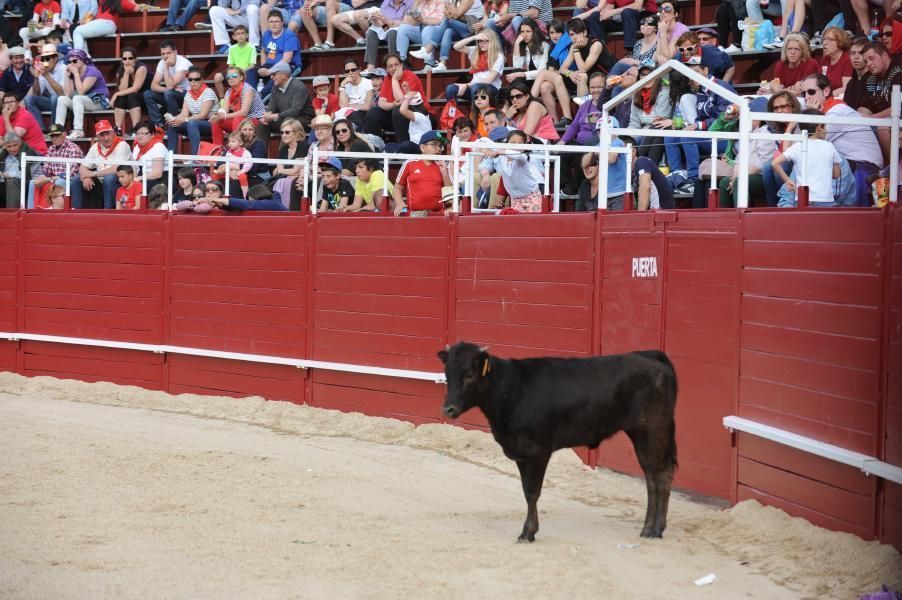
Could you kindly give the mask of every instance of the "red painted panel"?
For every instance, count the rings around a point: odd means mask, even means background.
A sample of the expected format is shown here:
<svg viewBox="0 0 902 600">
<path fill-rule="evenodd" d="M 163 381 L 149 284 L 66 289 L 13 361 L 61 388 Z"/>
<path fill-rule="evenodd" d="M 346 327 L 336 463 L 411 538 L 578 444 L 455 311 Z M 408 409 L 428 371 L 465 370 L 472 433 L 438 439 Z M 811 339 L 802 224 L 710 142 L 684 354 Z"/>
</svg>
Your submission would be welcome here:
<svg viewBox="0 0 902 600">
<path fill-rule="evenodd" d="M 370 333 L 380 333 L 427 337 L 438 339 L 443 338 L 445 331 L 444 319 L 440 316 L 428 317 L 413 317 L 405 315 L 380 315 L 378 319 L 374 319 L 371 315 L 345 311 L 335 311 L 322 308 L 314 311 L 314 321 L 318 328 L 342 331 L 352 331 Z"/>
<path fill-rule="evenodd" d="M 743 223 L 746 240 L 833 242 L 879 243 L 883 236 L 883 213 L 878 211 L 832 210 L 830 211 L 808 211 L 792 213 L 788 211 L 751 211 L 743 214 Z"/>
<path fill-rule="evenodd" d="M 562 283 L 591 284 L 593 275 L 592 270 L 592 263 L 587 261 L 553 261 L 529 258 L 521 259 L 510 259 L 488 258 L 462 258 L 457 261 L 457 277 L 463 279 L 472 278 L 493 279 L 517 282 L 522 281 L 557 282 Z"/>
<path fill-rule="evenodd" d="M 832 272 L 836 272 L 840 269 L 850 273 L 873 273 L 880 268 L 880 254 L 879 250 L 881 239 L 874 239 L 867 243 L 848 243 L 838 244 L 834 241 L 811 243 L 762 241 L 758 240 L 746 240 L 743 250 L 744 262 L 746 267 Z"/>
<path fill-rule="evenodd" d="M 399 260 L 395 257 L 370 256 L 366 259 L 352 258 L 344 256 L 317 254 L 317 268 L 321 273 L 338 274 L 354 274 L 365 275 L 433 277 L 437 274 L 445 271 L 443 257 L 421 256 L 406 256 L 403 260 Z"/>
<path fill-rule="evenodd" d="M 870 372 L 875 376 L 880 364 L 880 340 L 807 331 L 795 328 L 777 327 L 752 323 L 743 323 L 741 331 L 743 348 L 754 351 L 776 355 L 790 356 L 801 359 L 832 364 Z"/>
<path fill-rule="evenodd" d="M 847 491 L 787 470 L 783 464 L 780 469 L 739 456 L 738 477 L 739 483 L 753 489 L 765 492 L 791 502 L 848 523 L 854 528 L 871 530 L 875 519 L 874 504 L 874 490 Z"/>
<path fill-rule="evenodd" d="M 902 486 L 887 482 L 884 488 L 884 499 L 882 515 L 882 521 L 880 529 L 880 538 L 881 542 L 891 544 L 902 553 Z"/>
<path fill-rule="evenodd" d="M 590 305 L 593 292 L 592 286 L 587 285 L 537 282 L 518 282 L 514 285 L 507 281 L 492 281 L 465 279 L 455 281 L 455 297 L 459 299 L 534 304 L 547 304 L 551 305 L 583 307 Z"/>
<path fill-rule="evenodd" d="M 503 323 L 577 329 L 587 326 L 591 319 L 591 309 L 587 306 L 581 307 L 569 306 L 564 310 L 550 310 L 548 305 L 519 303 L 513 304 L 482 301 L 458 300 L 456 304 L 456 312 L 458 319 L 474 322 Z"/>
<path fill-rule="evenodd" d="M 19 212 L 0 210 L 0 304 L 6 309 L 0 312 L 0 331 L 15 332 L 18 328 L 17 320 L 19 307 L 19 283 L 18 279 L 19 271 Z M 12 368 L 7 369 L 9 356 L 2 359 L 2 368 L 9 370 L 15 370 L 15 358 L 12 359 Z"/>
<path fill-rule="evenodd" d="M 65 379 L 76 379 L 89 382 L 104 381 L 126 385 L 134 385 L 150 389 L 161 389 L 162 356 L 146 352 L 27 341 L 22 341 L 20 349 L 23 360 L 23 374 L 28 376 L 45 375 Z"/>
<path fill-rule="evenodd" d="M 428 301 L 439 298 L 438 305 L 444 308 L 444 303 L 440 301 L 447 287 L 447 282 L 441 271 L 430 277 L 396 276 L 339 274 L 327 273 L 316 273 L 313 282 L 313 288 L 317 291 L 335 292 L 352 295 L 363 294 L 403 295 L 413 295 L 419 297 L 421 301 Z"/>
<path fill-rule="evenodd" d="M 593 253 L 593 247 L 589 237 L 577 238 L 538 237 L 534 238 L 512 237 L 470 238 L 466 237 L 459 237 L 458 257 L 463 258 L 470 258 L 477 257 L 481 259 L 487 257 L 507 259 L 513 259 L 534 258 L 555 261 L 591 261 Z"/>
<path fill-rule="evenodd" d="M 306 371 L 294 367 L 251 362 L 227 360 L 176 354 L 168 354 L 167 359 L 170 393 L 196 393 L 208 395 L 225 395 L 234 397 L 259 396 L 272 400 L 284 400 L 297 403 L 303 403 Z"/>
<path fill-rule="evenodd" d="M 317 383 L 311 383 L 312 395 L 310 402 L 312 406 L 341 410 L 347 412 L 359 412 L 373 416 L 396 418 L 419 424 L 431 422 L 441 422 L 440 414 L 433 402 L 419 397 L 384 391 L 337 386 Z"/>
<path fill-rule="evenodd" d="M 396 392 L 407 395 L 420 397 L 434 401 L 435 411 L 439 412 L 439 408 L 444 399 L 446 389 L 444 385 L 429 381 L 412 379 L 399 378 L 367 374 L 315 369 L 310 371 L 310 382 L 327 385 L 360 388 L 390 392 Z M 442 371 L 441 363 L 437 357 L 433 357 L 432 369 L 426 369 L 437 373 Z"/>
<path fill-rule="evenodd" d="M 0 343 L 0 371 L 16 372 L 17 368 L 17 342 L 2 340 Z"/>
<path fill-rule="evenodd" d="M 869 540 L 874 538 L 873 528 L 860 526 L 814 510 L 806 506 L 795 503 L 777 495 L 769 494 L 740 483 L 737 490 L 737 502 L 753 499 L 763 504 L 775 507 L 793 516 L 803 518 L 815 525 L 836 531 L 841 531 L 851 533 L 865 539 Z"/>
<path fill-rule="evenodd" d="M 806 272 L 800 271 L 779 271 L 767 269 L 747 268 L 743 271 L 743 293 L 781 298 L 874 306 L 879 306 L 882 298 L 882 281 L 878 275 Z"/>
<path fill-rule="evenodd" d="M 833 425 L 820 420 L 810 419 L 756 406 L 744 402 L 739 405 L 738 416 L 805 436 L 850 450 L 866 454 L 875 455 L 877 439 L 875 434 Z"/>
<path fill-rule="evenodd" d="M 585 213 L 561 213 L 543 216 L 538 218 L 534 215 L 508 216 L 502 220 L 476 215 L 459 217 L 459 238 L 479 237 L 492 239 L 498 236 L 509 237 L 575 237 L 580 238 L 594 236 L 596 214 L 590 212 Z"/>
<path fill-rule="evenodd" d="M 440 345 L 429 345 L 423 348 L 423 355 L 408 355 L 388 353 L 379 351 L 372 351 L 356 350 L 350 351 L 345 348 L 334 348 L 317 345 L 315 359 L 320 361 L 349 363 L 372 366 L 388 366 L 392 368 L 441 373 L 440 365 L 436 365 L 436 352 L 447 343 L 442 341 Z"/>
<path fill-rule="evenodd" d="M 815 332 L 820 332 L 876 339 L 880 336 L 880 312 L 878 308 L 855 305 L 845 305 L 816 301 L 799 301 L 794 299 L 774 298 L 745 294 L 742 301 L 742 323 L 760 323 L 780 327 L 790 327 Z"/>
<path fill-rule="evenodd" d="M 591 344 L 591 332 L 588 328 L 576 329 L 550 328 L 539 326 L 478 322 L 472 322 L 459 317 L 454 330 L 458 338 L 476 343 L 491 345 L 504 344 L 534 349 L 537 354 L 553 355 L 558 351 L 577 353 L 583 352 L 588 355 Z"/>
</svg>

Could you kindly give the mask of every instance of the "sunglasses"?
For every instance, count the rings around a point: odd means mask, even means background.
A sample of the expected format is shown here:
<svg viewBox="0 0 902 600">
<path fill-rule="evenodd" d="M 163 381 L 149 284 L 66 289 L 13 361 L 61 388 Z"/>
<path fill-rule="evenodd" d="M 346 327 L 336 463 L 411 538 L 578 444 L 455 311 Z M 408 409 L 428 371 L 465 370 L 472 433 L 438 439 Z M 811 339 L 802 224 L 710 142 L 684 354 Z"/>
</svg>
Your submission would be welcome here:
<svg viewBox="0 0 902 600">
<path fill-rule="evenodd" d="M 198 82 L 202 81 L 202 78 L 198 77 L 190 77 L 188 78 L 187 78 L 189 82 Z"/>
<path fill-rule="evenodd" d="M 652 20 L 641 21 L 641 25 L 651 26 L 655 26 L 656 24 L 656 22 Z"/>
<path fill-rule="evenodd" d="M 517 100 L 526 96 L 526 95 L 521 93 L 519 94 L 510 94 L 510 96 L 509 96 L 511 100 Z"/>
<path fill-rule="evenodd" d="M 335 132 L 337 135 L 346 134 L 350 133 L 350 130 L 348 129 L 339 129 L 335 130 Z"/>
<path fill-rule="evenodd" d="M 348 74 L 360 71 L 358 67 L 354 67 L 352 68 L 346 68 L 344 72 Z"/>
<path fill-rule="evenodd" d="M 195 193 L 191 195 L 193 196 L 191 197 L 197 198 L 201 198 L 203 197 L 203 193 Z"/>
<path fill-rule="evenodd" d="M 773 108 L 774 111 L 785 110 L 792 110 L 792 105 L 786 104 L 783 104 L 779 105 L 774 105 Z"/>
<path fill-rule="evenodd" d="M 696 47 L 697 46 L 691 46 L 687 47 L 678 47 L 678 51 L 682 53 L 690 53 L 695 51 Z"/>
<path fill-rule="evenodd" d="M 133 56 L 123 56 L 122 59 L 124 61 L 130 61 L 135 60 L 135 57 Z"/>
<path fill-rule="evenodd" d="M 41 57 L 41 62 L 46 63 L 50 62 L 56 58 L 55 56 L 44 56 L 46 57 Z"/>
<path fill-rule="evenodd" d="M 673 10 L 675 9 L 671 6 L 664 6 L 659 10 L 663 13 L 667 13 L 675 11 Z"/>
<path fill-rule="evenodd" d="M 283 135 L 286 135 L 294 133 L 292 130 L 282 130 L 279 132 Z"/>
<path fill-rule="evenodd" d="M 146 130 L 144 131 L 136 131 L 134 134 L 139 136 L 150 135 L 150 131 L 146 131 Z"/>
<path fill-rule="evenodd" d="M 229 74 L 227 75 L 227 79 L 231 80 L 240 78 L 240 75 L 233 73 L 234 74 Z"/>
<path fill-rule="evenodd" d="M 205 187 L 204 190 L 207 193 L 215 192 L 219 192 L 220 191 L 219 188 L 214 186 L 215 187 Z"/>
<path fill-rule="evenodd" d="M 809 89 L 803 90 L 803 94 L 804 94 L 808 96 L 815 96 L 819 91 L 820 90 L 816 88 L 814 89 Z"/>
<path fill-rule="evenodd" d="M 68 64 L 78 64 L 80 61 L 77 59 L 72 59 L 68 61 Z"/>
<path fill-rule="evenodd" d="M 474 99 L 478 100 L 482 99 L 483 100 L 488 100 L 489 98 L 489 96 L 484 94 L 479 94 L 475 96 Z"/>
<path fill-rule="evenodd" d="M 891 38 L 892 36 L 892 31 L 884 31 L 879 34 L 880 37 L 885 38 Z"/>
</svg>

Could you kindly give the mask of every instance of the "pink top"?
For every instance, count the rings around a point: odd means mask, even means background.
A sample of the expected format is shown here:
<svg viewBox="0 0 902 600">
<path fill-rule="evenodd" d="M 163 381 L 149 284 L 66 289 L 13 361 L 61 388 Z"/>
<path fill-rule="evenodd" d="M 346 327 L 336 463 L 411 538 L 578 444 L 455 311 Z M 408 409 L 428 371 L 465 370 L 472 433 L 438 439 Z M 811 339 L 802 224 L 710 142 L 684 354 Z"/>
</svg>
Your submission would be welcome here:
<svg viewBox="0 0 902 600">
<path fill-rule="evenodd" d="M 546 114 L 539 121 L 534 132 L 530 134 L 534 137 L 539 138 L 547 142 L 550 141 L 557 141 L 560 137 L 550 116 Z M 522 126 L 525 120 L 525 116 L 516 123 L 518 129 L 522 130 Z"/>
</svg>

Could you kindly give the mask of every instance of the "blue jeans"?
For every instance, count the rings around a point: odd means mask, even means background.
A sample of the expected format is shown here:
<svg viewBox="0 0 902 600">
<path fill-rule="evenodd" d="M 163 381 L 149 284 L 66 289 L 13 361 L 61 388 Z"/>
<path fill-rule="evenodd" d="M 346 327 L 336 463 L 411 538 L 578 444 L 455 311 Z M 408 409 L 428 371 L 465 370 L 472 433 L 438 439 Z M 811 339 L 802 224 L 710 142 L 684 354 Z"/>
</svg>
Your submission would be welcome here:
<svg viewBox="0 0 902 600">
<path fill-rule="evenodd" d="M 441 61 L 447 61 L 450 56 L 452 45 L 454 40 L 461 40 L 470 35 L 469 28 L 465 22 L 444 18 L 430 39 L 425 39 L 424 44 L 435 46 L 440 46 L 439 56 Z"/>
<path fill-rule="evenodd" d="M 606 41 L 608 32 L 622 30 L 624 35 L 624 48 L 628 53 L 632 50 L 636 42 L 636 34 L 639 28 L 640 11 L 627 8 L 620 13 L 621 20 L 609 19 L 602 21 L 599 16 L 599 13 L 594 13 L 584 20 L 590 35 L 602 41 Z"/>
<path fill-rule="evenodd" d="M 212 131 L 212 126 L 210 122 L 206 120 L 192 120 L 174 127 L 172 126 L 167 127 L 167 148 L 174 153 L 177 152 L 179 134 L 184 135 L 189 139 L 191 154 L 197 154 L 200 142 L 202 137 L 210 138 Z"/>
<path fill-rule="evenodd" d="M 458 84 L 449 84 L 446 89 L 445 95 L 447 100 L 453 100 L 458 98 L 460 87 Z M 467 96 L 472 100 L 473 96 L 475 96 L 477 92 L 485 88 L 494 88 L 489 84 L 483 84 L 485 83 L 469 86 Z"/>
<path fill-rule="evenodd" d="M 72 33 L 74 48 L 83 50 L 87 50 L 87 44 L 86 39 L 108 36 L 115 34 L 117 29 L 116 24 L 112 21 L 105 19 L 93 19 L 92 21 L 75 27 Z"/>
<path fill-rule="evenodd" d="M 160 105 L 164 106 L 166 111 L 173 116 L 180 114 L 182 105 L 184 98 L 184 93 L 176 90 L 168 90 L 164 93 L 156 92 L 152 90 L 146 90 L 143 94 L 144 102 L 147 109 L 149 120 L 155 125 L 160 126 L 164 125 L 164 118 L 160 111 Z"/>
<path fill-rule="evenodd" d="M 407 59 L 408 52 L 411 42 L 418 44 L 426 44 L 432 38 L 434 33 L 440 26 L 425 26 L 421 28 L 413 25 L 403 24 L 398 28 L 397 41 L 397 51 L 402 61 Z"/>
<path fill-rule="evenodd" d="M 43 132 L 47 132 L 41 112 L 50 110 L 51 120 L 55 119 L 58 96 L 54 94 L 51 96 L 41 96 L 29 95 L 24 98 L 24 104 L 29 113 L 33 116 Z"/>
<path fill-rule="evenodd" d="M 773 207 L 777 206 L 779 193 L 784 184 L 781 179 L 779 179 L 770 163 L 766 162 L 762 167 L 762 178 L 765 192 L 765 196 L 768 206 Z M 787 175 L 791 175 L 794 167 L 793 162 L 784 162 L 782 166 Z"/>
<path fill-rule="evenodd" d="M 120 186 L 116 174 L 110 174 L 102 177 L 103 205 L 103 209 L 115 209 L 115 194 Z M 84 191 L 80 177 L 77 177 L 72 179 L 71 188 L 71 205 L 73 209 L 82 209 Z M 97 179 L 95 176 L 95 186 Z"/>
<path fill-rule="evenodd" d="M 711 146 L 709 140 L 686 138 L 668 137 L 664 140 L 667 162 L 671 171 L 686 170 L 689 180 L 698 178 L 698 172 L 700 161 L 700 155 L 709 153 Z M 726 152 L 727 140 L 720 140 L 718 144 L 718 152 Z M 687 156 L 684 164 L 682 152 Z"/>
<path fill-rule="evenodd" d="M 504 42 L 502 35 L 502 31 L 507 28 L 507 26 L 499 28 L 499 26 L 491 19 L 487 21 L 487 28 L 494 32 L 498 35 L 499 41 Z M 514 31 L 519 31 L 519 27 L 523 20 L 523 17 L 519 16 L 515 16 L 511 21 L 508 26 L 512 26 Z"/>
<path fill-rule="evenodd" d="M 183 0 L 171 0 L 167 14 L 166 25 L 178 25 L 184 29 L 192 17 L 197 11 L 201 5 L 201 0 L 184 0 L 185 6 L 181 16 L 178 16 L 178 12 L 181 7 Z"/>
</svg>

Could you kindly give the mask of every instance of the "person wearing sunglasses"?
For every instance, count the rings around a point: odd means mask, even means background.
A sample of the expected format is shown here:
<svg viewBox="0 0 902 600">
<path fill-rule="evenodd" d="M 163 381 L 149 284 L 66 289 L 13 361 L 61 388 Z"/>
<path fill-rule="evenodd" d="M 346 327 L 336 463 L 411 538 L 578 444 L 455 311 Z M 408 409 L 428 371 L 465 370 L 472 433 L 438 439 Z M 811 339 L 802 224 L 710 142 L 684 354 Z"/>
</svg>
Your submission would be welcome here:
<svg viewBox="0 0 902 600">
<path fill-rule="evenodd" d="M 560 137 L 555 128 L 555 124 L 551 118 L 547 109 L 541 101 L 531 95 L 529 85 L 523 80 L 518 80 L 511 84 L 509 94 L 510 104 L 506 111 L 506 115 L 516 128 L 531 137 L 540 139 L 546 142 L 556 142 Z"/>
<path fill-rule="evenodd" d="M 228 88 L 223 99 L 223 106 L 210 114 L 209 119 L 212 124 L 212 140 L 215 145 L 223 145 L 226 132 L 234 131 L 245 118 L 250 118 L 257 124 L 265 111 L 265 107 L 258 91 L 246 82 L 244 72 L 235 66 L 228 69 L 226 77 Z"/>
<path fill-rule="evenodd" d="M 287 198 L 289 202 L 289 210 L 299 210 L 299 202 L 300 194 L 296 194 L 297 187 L 296 183 L 302 172 L 302 164 L 300 160 L 308 155 L 310 146 L 307 142 L 303 125 L 296 119 L 287 119 L 281 124 L 280 135 L 280 142 L 277 158 L 281 160 L 296 161 L 288 164 L 280 163 L 274 167 L 272 179 L 268 184 L 273 190 L 279 193 L 281 198 Z M 292 198 L 296 199 L 297 205 L 292 205 Z M 331 132 L 331 122 L 327 128 Z"/>
<path fill-rule="evenodd" d="M 708 68 L 711 75 L 723 81 L 730 82 L 735 74 L 735 66 L 730 55 L 723 51 L 715 44 L 708 43 L 702 44 L 700 36 L 705 34 L 688 31 L 677 38 L 677 52 L 673 58 L 687 64 L 691 57 L 700 57 L 702 61 Z M 708 37 L 713 37 L 714 30 L 708 29 Z"/>
<path fill-rule="evenodd" d="M 689 30 L 687 26 L 679 21 L 679 13 L 674 0 L 665 0 L 659 3 L 657 15 L 659 19 L 658 24 L 658 33 L 657 50 L 654 59 L 657 64 L 662 64 L 673 58 L 677 52 L 677 39 Z M 759 0 L 748 0 L 757 2 Z"/>
<path fill-rule="evenodd" d="M 47 44 L 42 47 L 39 59 L 34 61 L 32 68 L 34 80 L 30 94 L 25 97 L 24 102 L 25 107 L 34 118 L 36 123 L 44 130 L 44 123 L 41 112 L 49 110 L 51 114 L 55 114 L 58 96 L 64 92 L 64 88 L 66 76 L 66 64 L 62 61 L 55 45 Z"/>
<path fill-rule="evenodd" d="M 127 130 L 125 122 L 126 113 L 130 118 L 132 127 L 140 121 L 144 107 L 144 93 L 150 89 L 150 82 L 149 69 L 143 62 L 137 59 L 137 51 L 132 47 L 124 47 L 121 53 L 121 61 L 116 71 L 115 77 L 118 83 L 117 91 L 109 98 L 113 108 L 116 133 L 121 136 L 123 131 Z"/>
<path fill-rule="evenodd" d="M 191 66 L 186 77 L 189 87 L 180 112 L 166 121 L 167 149 L 177 153 L 180 134 L 189 138 L 190 154 L 198 154 L 201 138 L 209 138 L 212 133 L 212 126 L 208 119 L 214 108 L 218 103 L 218 99 L 214 91 L 204 82 L 203 72 L 200 68 Z"/>
<path fill-rule="evenodd" d="M 374 94 L 372 84 L 370 80 L 362 76 L 358 63 L 355 59 L 346 59 L 344 67 L 346 78 L 340 82 L 339 101 L 340 108 L 335 114 L 336 118 L 347 118 L 354 122 L 357 127 L 362 128 L 365 122 L 366 112 L 372 107 Z"/>
<path fill-rule="evenodd" d="M 69 52 L 67 71 L 68 77 L 64 86 L 64 95 L 58 98 L 55 123 L 64 126 L 68 112 L 71 108 L 73 115 L 73 128 L 69 135 L 70 138 L 84 138 L 84 112 L 107 110 L 110 108 L 109 99 L 110 94 L 105 80 L 101 72 L 94 64 L 90 56 L 83 50 L 74 49 Z"/>
<path fill-rule="evenodd" d="M 335 150 L 349 152 L 373 152 L 374 148 L 368 139 L 356 132 L 355 127 L 349 119 L 339 119 L 333 122 L 332 131 Z M 353 167 L 354 159 L 343 159 L 343 174 L 350 177 L 353 176 Z"/>
</svg>

